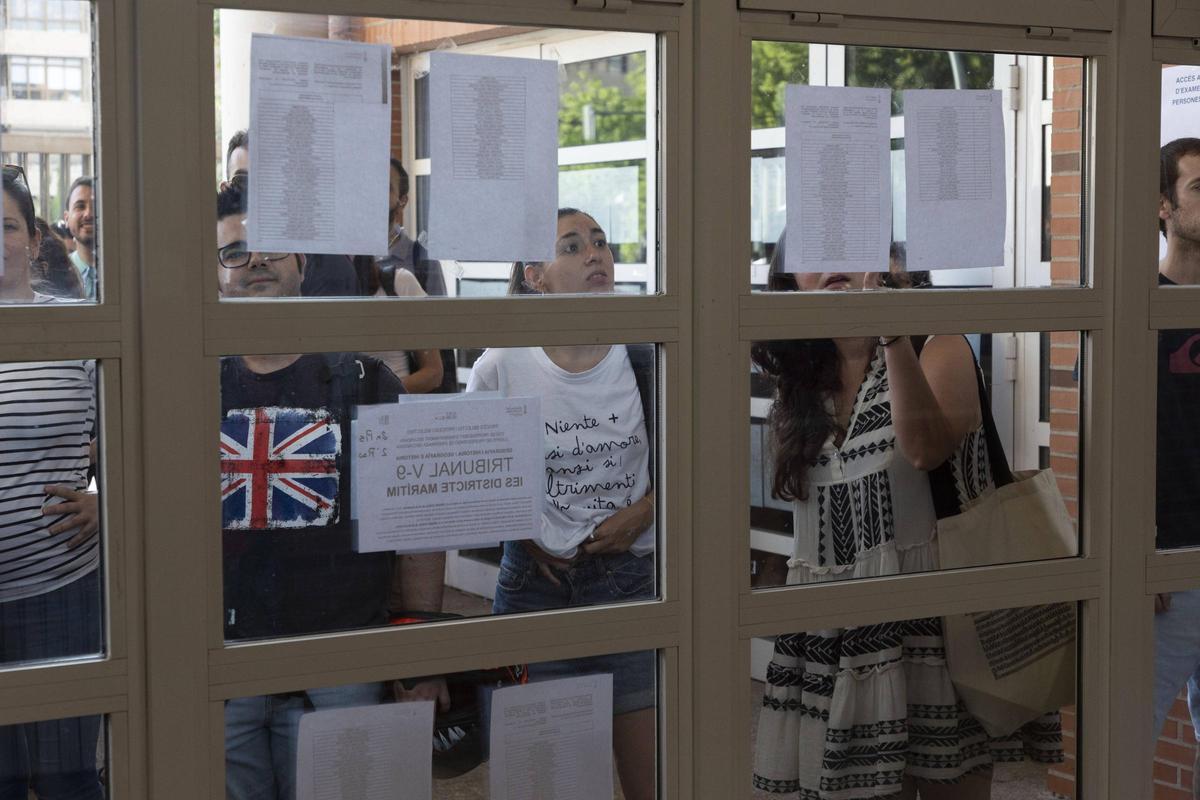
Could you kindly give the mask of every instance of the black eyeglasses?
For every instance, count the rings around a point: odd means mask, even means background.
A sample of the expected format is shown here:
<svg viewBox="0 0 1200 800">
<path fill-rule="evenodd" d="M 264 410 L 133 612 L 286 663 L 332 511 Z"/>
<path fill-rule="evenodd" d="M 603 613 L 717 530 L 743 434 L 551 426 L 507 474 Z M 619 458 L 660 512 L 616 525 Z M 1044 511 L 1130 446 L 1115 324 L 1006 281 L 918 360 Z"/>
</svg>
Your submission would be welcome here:
<svg viewBox="0 0 1200 800">
<path fill-rule="evenodd" d="M 248 265 L 254 252 L 249 249 L 245 241 L 236 241 L 219 248 L 218 255 L 221 266 L 230 269 L 242 268 Z M 291 254 L 286 252 L 264 252 L 259 254 L 268 262 L 280 261 Z"/>
</svg>

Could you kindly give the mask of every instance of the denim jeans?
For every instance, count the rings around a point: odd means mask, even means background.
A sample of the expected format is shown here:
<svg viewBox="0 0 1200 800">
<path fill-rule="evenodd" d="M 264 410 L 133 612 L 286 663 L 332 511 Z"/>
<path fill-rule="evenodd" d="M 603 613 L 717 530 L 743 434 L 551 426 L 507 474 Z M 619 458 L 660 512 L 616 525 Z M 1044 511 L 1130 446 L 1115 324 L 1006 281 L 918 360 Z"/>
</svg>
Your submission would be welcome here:
<svg viewBox="0 0 1200 800">
<path fill-rule="evenodd" d="M 492 613 L 504 614 L 573 607 L 602 605 L 628 601 L 653 599 L 656 595 L 654 555 L 638 556 L 628 552 L 610 555 L 585 556 L 565 570 L 553 570 L 561 585 L 556 586 L 541 573 L 536 562 L 520 541 L 505 542 Z M 654 707 L 656 697 L 656 658 L 651 651 L 603 655 L 528 665 L 531 681 L 599 673 L 613 673 L 614 714 L 619 714 Z"/>
<path fill-rule="evenodd" d="M 0 800 L 27 800 L 30 791 L 40 800 L 103 800 L 104 794 L 95 763 L 102 717 L 90 716 L 5 726 L 0 727 Z M 0 661 L 7 664 L 99 654 L 102 648 L 101 599 L 98 571 L 94 570 L 69 584 L 44 594 L 0 604 Z"/>
<path fill-rule="evenodd" d="M 296 795 L 295 776 L 300 717 L 308 711 L 380 704 L 383 698 L 383 683 L 365 683 L 308 690 L 304 692 L 239 698 L 227 701 L 225 705 L 226 800 L 294 800 Z"/>
<path fill-rule="evenodd" d="M 1200 730 L 1200 687 L 1197 683 L 1200 676 L 1200 589 L 1171 593 L 1170 609 L 1155 615 L 1155 671 L 1154 736 L 1158 736 L 1171 706 L 1186 681 L 1189 691 L 1188 696 L 1194 734 Z"/>
</svg>

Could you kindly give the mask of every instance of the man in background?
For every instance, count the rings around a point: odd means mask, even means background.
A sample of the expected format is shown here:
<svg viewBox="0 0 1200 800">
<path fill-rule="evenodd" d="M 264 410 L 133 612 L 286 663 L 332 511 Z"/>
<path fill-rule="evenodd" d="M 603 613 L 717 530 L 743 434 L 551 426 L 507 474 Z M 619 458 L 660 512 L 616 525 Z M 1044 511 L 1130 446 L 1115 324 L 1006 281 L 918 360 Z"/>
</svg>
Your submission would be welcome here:
<svg viewBox="0 0 1200 800">
<path fill-rule="evenodd" d="M 1200 546 L 1200 415 L 1200 330 L 1164 330 L 1159 332 L 1158 365 L 1156 528 L 1156 548 L 1165 550 Z M 1159 286 L 1200 285 L 1200 138 L 1182 138 L 1165 144 L 1160 150 L 1160 188 L 1159 227 L 1167 242 L 1167 255 L 1159 264 Z M 1200 738 L 1200 589 L 1159 595 L 1155 598 L 1155 736 L 1160 732 L 1168 711 L 1186 680 L 1194 735 Z M 1200 799 L 1200 771 L 1194 772 L 1193 796 Z M 1200 753 L 1195 767 L 1200 770 Z"/>
<path fill-rule="evenodd" d="M 335 254 L 305 254 L 306 265 L 300 295 L 306 297 L 334 297 L 361 296 L 368 293 L 350 256 Z M 228 141 L 226 156 L 226 183 L 242 182 L 244 189 L 249 175 L 250 162 L 248 130 L 239 130 Z"/>
<path fill-rule="evenodd" d="M 96 300 L 97 273 L 96 268 L 96 245 L 98 234 L 94 188 L 94 178 L 86 176 L 75 178 L 70 187 L 63 218 L 75 244 L 75 248 L 69 256 L 73 265 L 79 273 L 85 299 Z"/>
</svg>

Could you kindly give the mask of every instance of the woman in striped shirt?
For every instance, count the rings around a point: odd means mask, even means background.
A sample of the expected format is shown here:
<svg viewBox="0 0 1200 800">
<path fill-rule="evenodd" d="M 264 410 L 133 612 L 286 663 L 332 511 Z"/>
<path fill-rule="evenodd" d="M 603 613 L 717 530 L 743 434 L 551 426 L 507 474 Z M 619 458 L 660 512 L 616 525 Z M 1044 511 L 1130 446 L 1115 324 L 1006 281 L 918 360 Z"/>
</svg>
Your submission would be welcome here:
<svg viewBox="0 0 1200 800">
<path fill-rule="evenodd" d="M 99 655 L 102 651 L 101 590 L 99 579 L 99 517 L 97 495 L 86 491 L 94 458 L 96 416 L 95 361 L 0 362 L 0 663 L 7 665 Z M 104 797 L 95 762 L 101 720 L 99 715 L 0 727 L 0 800 L 26 799 L 30 792 L 42 800 L 100 800 Z M 0 278 L 0 302 L 29 304 L 55 301 L 34 291 L 29 281 L 40 243 L 30 191 L 19 168 L 3 167 L 4 270 Z"/>
</svg>

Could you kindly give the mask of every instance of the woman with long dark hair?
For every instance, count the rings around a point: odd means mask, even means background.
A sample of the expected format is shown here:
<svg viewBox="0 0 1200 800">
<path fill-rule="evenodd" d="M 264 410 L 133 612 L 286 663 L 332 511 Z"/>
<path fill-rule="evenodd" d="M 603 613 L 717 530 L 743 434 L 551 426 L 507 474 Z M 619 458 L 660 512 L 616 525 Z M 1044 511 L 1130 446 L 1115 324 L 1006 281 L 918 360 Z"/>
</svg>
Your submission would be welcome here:
<svg viewBox="0 0 1200 800">
<path fill-rule="evenodd" d="M 0 362 L 0 663 L 5 665 L 99 655 L 102 651 L 99 521 L 97 496 L 87 491 L 95 454 L 94 435 L 96 424 L 95 361 Z M 101 800 L 103 793 L 96 766 L 101 718 L 93 715 L 69 719 L 0 726 L 0 800 L 25 800 L 32 794 L 41 800 Z M 0 302 L 38 304 L 56 302 L 54 298 L 36 291 L 32 284 L 42 239 L 35 222 L 32 197 L 19 167 L 5 166 L 3 176 L 4 273 L 0 278 Z"/>
<path fill-rule="evenodd" d="M 792 557 L 769 559 L 760 584 L 799 584 L 937 570 L 936 515 L 929 474 L 938 470 L 960 506 L 992 486 L 973 353 L 965 337 L 860 336 L 834 339 L 759 342 L 752 349 L 753 362 L 775 386 L 768 422 L 773 444 L 773 496 L 793 503 L 794 541 Z M 992 741 L 959 700 L 948 673 L 940 618 L 780 635 L 768 670 L 756 750 L 755 785 L 764 791 L 825 800 L 855 800 L 884 797 L 971 800 L 989 797 L 993 762 L 1030 756 L 1045 761 L 1061 760 L 1061 735 L 1056 714 L 1032 723 L 1011 741 Z M 912 285 L 905 275 L 869 273 L 790 274 L 779 271 L 783 253 L 776 251 L 769 281 L 772 290 L 858 290 Z"/>
<path fill-rule="evenodd" d="M 593 344 L 487 350 L 474 365 L 467 391 L 498 390 L 508 396 L 539 395 L 545 421 L 546 493 L 541 530 L 505 544 L 493 609 L 498 614 L 651 599 L 655 596 L 655 512 L 652 479 L 652 346 Z M 653 653 L 637 652 L 528 665 L 532 679 L 599 673 L 613 674 L 613 748 L 623 794 L 629 800 L 651 800 L 655 795 L 655 665 Z M 613 292 L 615 264 L 603 230 L 589 214 L 570 208 L 559 210 L 554 261 L 514 264 L 509 286 L 511 294 L 600 294 Z"/>
</svg>

